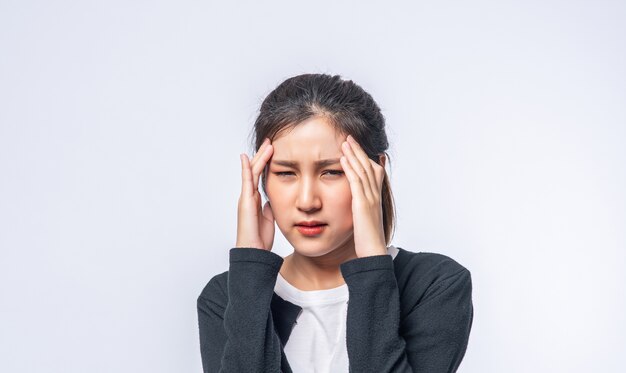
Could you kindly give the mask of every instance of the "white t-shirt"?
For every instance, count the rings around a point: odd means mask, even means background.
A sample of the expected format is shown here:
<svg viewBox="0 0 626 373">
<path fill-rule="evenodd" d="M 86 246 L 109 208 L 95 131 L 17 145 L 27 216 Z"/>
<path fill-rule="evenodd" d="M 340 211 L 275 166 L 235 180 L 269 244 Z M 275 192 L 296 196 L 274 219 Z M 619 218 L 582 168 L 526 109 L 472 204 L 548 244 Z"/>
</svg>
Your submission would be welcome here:
<svg viewBox="0 0 626 373">
<path fill-rule="evenodd" d="M 303 308 L 284 348 L 285 354 L 292 369 L 295 373 L 340 373 L 349 371 L 346 337 L 347 304 L 349 297 L 348 286 L 344 284 L 338 287 L 324 290 L 304 291 L 295 287 L 285 280 L 279 271 L 274 291 L 277 295 L 286 300 Z M 386 248 L 394 260 L 399 250 L 392 245 Z"/>
</svg>

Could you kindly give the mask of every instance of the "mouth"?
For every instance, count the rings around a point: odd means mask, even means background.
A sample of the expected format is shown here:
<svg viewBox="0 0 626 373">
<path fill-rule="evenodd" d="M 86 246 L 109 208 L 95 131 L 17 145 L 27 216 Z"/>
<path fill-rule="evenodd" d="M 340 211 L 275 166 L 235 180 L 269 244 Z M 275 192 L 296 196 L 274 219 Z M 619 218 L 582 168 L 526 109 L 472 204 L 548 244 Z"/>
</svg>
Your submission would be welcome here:
<svg viewBox="0 0 626 373">
<path fill-rule="evenodd" d="M 302 221 L 295 224 L 296 226 L 309 227 L 315 227 L 324 226 L 328 224 L 318 221 Z"/>
<path fill-rule="evenodd" d="M 325 230 L 326 224 L 308 225 L 303 225 L 297 224 L 299 225 L 296 225 L 297 230 L 302 234 L 306 236 L 315 236 L 320 234 Z"/>
</svg>

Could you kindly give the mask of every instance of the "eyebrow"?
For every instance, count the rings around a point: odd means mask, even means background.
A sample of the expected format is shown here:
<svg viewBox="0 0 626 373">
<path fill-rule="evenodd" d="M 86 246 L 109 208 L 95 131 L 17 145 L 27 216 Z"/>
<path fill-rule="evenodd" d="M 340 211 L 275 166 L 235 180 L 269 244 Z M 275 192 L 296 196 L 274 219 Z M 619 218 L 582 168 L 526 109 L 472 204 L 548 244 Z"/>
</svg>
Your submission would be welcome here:
<svg viewBox="0 0 626 373">
<path fill-rule="evenodd" d="M 340 163 L 340 161 L 337 157 L 332 159 L 327 159 L 321 160 L 314 162 L 315 165 L 319 168 L 320 168 Z M 279 165 L 292 168 L 296 168 L 300 164 L 296 161 L 278 160 L 272 160 L 271 164 Z"/>
</svg>

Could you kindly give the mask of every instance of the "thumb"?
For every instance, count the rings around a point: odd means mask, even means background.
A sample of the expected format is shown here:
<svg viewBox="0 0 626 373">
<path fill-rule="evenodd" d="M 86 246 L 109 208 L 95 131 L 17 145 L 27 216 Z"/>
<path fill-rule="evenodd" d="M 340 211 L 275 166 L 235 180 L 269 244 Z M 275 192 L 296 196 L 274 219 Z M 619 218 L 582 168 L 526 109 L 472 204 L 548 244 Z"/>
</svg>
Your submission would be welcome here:
<svg viewBox="0 0 626 373">
<path fill-rule="evenodd" d="M 267 250 L 271 250 L 273 245 L 275 229 L 275 223 L 273 214 L 270 203 L 268 200 L 265 204 L 262 210 L 263 218 L 260 229 L 261 229 L 261 238 Z"/>
<path fill-rule="evenodd" d="M 272 223 L 274 222 L 274 218 L 273 213 L 271 206 L 270 201 L 267 201 L 264 206 L 262 212 L 263 215 L 265 219 Z"/>
</svg>

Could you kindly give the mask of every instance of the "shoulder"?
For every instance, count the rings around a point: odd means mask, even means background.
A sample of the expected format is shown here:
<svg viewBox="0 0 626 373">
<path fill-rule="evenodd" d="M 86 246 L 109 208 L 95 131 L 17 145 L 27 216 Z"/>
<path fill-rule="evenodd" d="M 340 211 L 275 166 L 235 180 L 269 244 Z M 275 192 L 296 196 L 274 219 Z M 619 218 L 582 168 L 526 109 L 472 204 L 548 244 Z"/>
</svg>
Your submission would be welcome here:
<svg viewBox="0 0 626 373">
<path fill-rule="evenodd" d="M 198 303 L 203 303 L 210 302 L 215 305 L 221 308 L 225 308 L 228 301 L 227 289 L 228 275 L 228 271 L 224 271 L 224 272 L 214 275 L 208 282 L 204 287 L 198 297 Z"/>
<path fill-rule="evenodd" d="M 453 288 L 461 292 L 471 293 L 471 273 L 467 268 L 454 259 L 444 254 L 429 252 L 415 252 L 400 248 L 399 256 L 395 268 L 396 276 L 401 296 L 413 304 L 438 293 L 448 291 Z"/>
<path fill-rule="evenodd" d="M 399 248 L 399 266 L 401 272 L 413 272 L 417 271 L 419 274 L 430 277 L 436 278 L 440 278 L 460 273 L 461 272 L 470 271 L 453 258 L 443 254 L 430 252 L 414 252 L 403 248 Z"/>
</svg>

